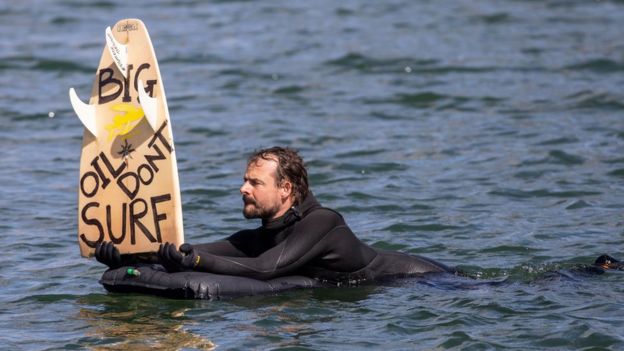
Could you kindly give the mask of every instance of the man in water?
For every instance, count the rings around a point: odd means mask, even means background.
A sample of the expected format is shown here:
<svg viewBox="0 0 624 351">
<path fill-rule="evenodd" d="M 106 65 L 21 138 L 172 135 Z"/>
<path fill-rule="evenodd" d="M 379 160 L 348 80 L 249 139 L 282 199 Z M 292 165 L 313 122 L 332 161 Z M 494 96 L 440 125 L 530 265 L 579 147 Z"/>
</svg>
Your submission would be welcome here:
<svg viewBox="0 0 624 351">
<path fill-rule="evenodd" d="M 158 253 L 158 261 L 169 271 L 193 270 L 221 274 L 242 276 L 265 280 L 287 275 L 304 275 L 326 282 L 355 284 L 366 281 L 372 281 L 437 272 L 456 272 L 451 268 L 427 258 L 372 248 L 358 239 L 338 212 L 321 206 L 309 189 L 307 172 L 302 159 L 297 152 L 289 148 L 274 147 L 257 151 L 250 156 L 240 191 L 242 195 L 244 216 L 249 219 L 258 218 L 263 222 L 259 228 L 240 231 L 221 241 L 199 245 L 182 244 L 179 249 L 169 243 L 161 244 Z M 129 263 L 129 257 L 121 256 L 112 243 L 106 242 L 97 245 L 95 255 L 97 260 L 113 268 Z"/>
<path fill-rule="evenodd" d="M 427 258 L 373 248 L 361 242 L 350 229 L 338 212 L 321 206 L 308 188 L 307 172 L 302 159 L 293 149 L 274 147 L 258 151 L 249 157 L 243 184 L 240 189 L 243 200 L 243 213 L 246 218 L 260 218 L 263 224 L 259 228 L 240 231 L 221 241 L 196 245 L 184 244 L 178 249 L 172 244 L 166 243 L 160 246 L 156 261 L 150 259 L 146 260 L 160 263 L 169 271 L 193 270 L 263 279 L 269 279 L 286 275 L 304 275 L 326 282 L 355 284 L 367 281 L 376 281 L 396 277 L 403 277 L 438 272 L 458 273 L 453 269 Z M 141 259 L 135 255 L 121 255 L 111 242 L 97 244 L 95 253 L 96 259 L 112 268 L 135 263 Z M 603 254 L 590 266 L 576 267 L 576 271 L 599 274 L 607 270 L 624 270 L 624 263 Z"/>
</svg>

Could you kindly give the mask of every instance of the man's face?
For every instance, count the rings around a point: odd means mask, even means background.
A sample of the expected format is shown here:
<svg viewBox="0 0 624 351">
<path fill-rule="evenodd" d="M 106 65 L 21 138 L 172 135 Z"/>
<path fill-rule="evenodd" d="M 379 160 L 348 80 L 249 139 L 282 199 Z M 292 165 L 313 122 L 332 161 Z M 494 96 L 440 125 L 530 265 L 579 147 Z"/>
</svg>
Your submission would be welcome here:
<svg viewBox="0 0 624 351">
<path fill-rule="evenodd" d="M 276 176 L 277 162 L 273 160 L 268 160 L 261 159 L 248 165 L 240 191 L 243 196 L 243 200 L 244 204 L 243 211 L 244 216 L 249 219 L 253 218 L 272 219 L 280 216 L 290 207 L 284 205 L 283 189 L 277 185 Z"/>
</svg>

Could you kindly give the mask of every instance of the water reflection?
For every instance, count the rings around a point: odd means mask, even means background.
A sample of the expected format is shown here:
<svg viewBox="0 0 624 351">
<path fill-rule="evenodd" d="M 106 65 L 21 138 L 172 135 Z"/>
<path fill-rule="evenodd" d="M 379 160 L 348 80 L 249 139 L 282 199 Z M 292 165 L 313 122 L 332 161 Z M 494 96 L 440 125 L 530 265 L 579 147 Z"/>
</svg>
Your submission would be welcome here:
<svg viewBox="0 0 624 351">
<path fill-rule="evenodd" d="M 189 348 L 200 350 L 214 350 L 216 346 L 212 341 L 187 330 L 188 326 L 195 323 L 184 316 L 189 307 L 175 308 L 168 308 L 180 302 L 160 299 L 143 299 L 136 296 L 120 297 L 108 295 L 104 297 L 99 303 L 91 301 L 79 310 L 77 318 L 85 322 L 88 329 L 81 345 L 91 350 L 177 350 Z M 86 298 L 93 300 L 93 296 Z"/>
</svg>

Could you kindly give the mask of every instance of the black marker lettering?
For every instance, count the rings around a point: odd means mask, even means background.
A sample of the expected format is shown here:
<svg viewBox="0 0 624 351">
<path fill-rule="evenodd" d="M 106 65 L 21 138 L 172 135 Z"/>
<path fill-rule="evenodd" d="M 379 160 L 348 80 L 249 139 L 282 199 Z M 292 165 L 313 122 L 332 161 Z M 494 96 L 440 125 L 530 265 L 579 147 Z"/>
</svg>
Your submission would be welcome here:
<svg viewBox="0 0 624 351">
<path fill-rule="evenodd" d="M 140 184 L 139 183 L 139 178 L 137 174 L 133 172 L 127 172 L 117 179 L 117 184 L 121 189 L 130 199 L 134 199 L 138 193 Z M 130 184 L 130 182 L 126 182 L 127 179 L 134 180 L 133 184 Z"/>
<path fill-rule="evenodd" d="M 92 207 L 98 208 L 100 204 L 96 202 L 92 202 L 84 206 L 81 212 L 81 217 L 84 223 L 88 225 L 92 225 L 97 227 L 99 234 L 98 240 L 92 241 L 87 239 L 85 234 L 81 233 L 80 237 L 83 242 L 88 246 L 95 249 L 96 244 L 102 241 L 104 237 L 104 231 L 102 226 L 99 220 L 95 218 L 87 218 L 87 211 Z"/>
<path fill-rule="evenodd" d="M 158 242 L 162 243 L 161 233 L 160 226 L 159 222 L 167 219 L 166 214 L 159 214 L 156 205 L 161 202 L 170 201 L 172 196 L 169 194 L 157 196 L 151 198 L 152 211 L 153 215 L 155 228 Z"/>
<path fill-rule="evenodd" d="M 133 67 L 133 65 L 129 64 L 127 68 L 127 78 L 124 78 L 124 95 L 122 99 L 123 102 L 131 102 L 130 92 L 129 85 L 129 81 Z"/>
<path fill-rule="evenodd" d="M 115 237 L 112 230 L 112 221 L 111 206 L 109 205 L 106 206 L 106 217 L 107 223 L 108 235 L 110 239 L 114 244 L 118 244 L 122 243 L 125 237 L 126 233 L 126 220 L 127 204 L 123 202 L 122 207 L 122 217 L 121 236 L 118 238 Z"/>
<path fill-rule="evenodd" d="M 154 172 L 148 165 L 144 164 L 143 164 L 138 167 L 137 172 L 138 177 L 143 185 L 150 185 L 154 178 Z M 142 172 L 142 170 L 147 170 L 149 177 L 146 181 L 142 175 L 146 172 Z"/>
<path fill-rule="evenodd" d="M 110 179 L 105 175 L 100 166 L 98 162 L 100 156 L 96 156 L 94 160 L 91 163 L 92 166 L 96 171 L 102 181 L 102 189 L 105 189 L 108 185 L 110 183 Z"/>
<path fill-rule="evenodd" d="M 134 84 L 134 89 L 138 91 L 138 86 L 139 76 L 142 71 L 151 67 L 148 63 L 142 63 L 138 68 L 135 75 Z M 149 94 L 150 98 L 154 96 L 154 86 L 157 82 L 157 80 L 148 80 L 144 82 L 148 85 L 143 89 Z"/>
<path fill-rule="evenodd" d="M 80 188 L 82 193 L 85 197 L 90 198 L 94 196 L 96 194 L 99 187 L 99 179 L 96 173 L 91 171 L 89 171 L 84 174 L 81 178 L 80 183 Z M 94 185 L 92 190 L 90 191 L 85 190 L 85 183 L 88 177 L 90 177 L 94 179 Z"/>
<path fill-rule="evenodd" d="M 98 92 L 98 104 L 103 104 L 115 100 L 121 93 L 123 88 L 122 83 L 120 80 L 113 78 L 114 69 L 108 68 L 104 68 L 99 71 Z M 115 85 L 117 86 L 117 90 L 111 94 L 104 96 L 103 93 L 104 87 L 111 84 Z M 107 74 L 107 78 L 104 78 L 105 74 Z"/>
<path fill-rule="evenodd" d="M 147 227 L 142 223 L 139 220 L 145 216 L 148 212 L 147 208 L 147 204 L 145 200 L 138 198 L 130 203 L 130 222 L 131 244 L 134 245 L 136 244 L 135 226 L 138 226 L 151 243 L 158 242 L 149 231 Z M 136 204 L 140 202 L 143 206 L 142 212 L 137 212 L 135 208 Z"/>
<path fill-rule="evenodd" d="M 104 163 L 108 170 L 115 179 L 121 174 L 126 167 L 126 163 L 122 161 L 120 165 L 116 170 L 103 152 L 100 152 L 100 157 Z"/>
<path fill-rule="evenodd" d="M 155 172 L 159 172 L 159 168 L 157 166 L 154 161 L 157 160 L 162 160 L 166 159 L 165 155 L 163 153 L 160 149 L 155 143 L 152 147 L 157 153 L 157 155 L 144 155 L 145 158 L 151 167 Z"/>
<path fill-rule="evenodd" d="M 165 120 L 159 129 L 155 133 L 148 145 L 149 147 L 153 146 L 157 138 L 161 141 L 168 151 L 169 151 L 170 154 L 173 150 L 171 146 L 168 142 L 165 137 L 162 133 L 164 129 L 167 125 L 167 121 Z"/>
</svg>

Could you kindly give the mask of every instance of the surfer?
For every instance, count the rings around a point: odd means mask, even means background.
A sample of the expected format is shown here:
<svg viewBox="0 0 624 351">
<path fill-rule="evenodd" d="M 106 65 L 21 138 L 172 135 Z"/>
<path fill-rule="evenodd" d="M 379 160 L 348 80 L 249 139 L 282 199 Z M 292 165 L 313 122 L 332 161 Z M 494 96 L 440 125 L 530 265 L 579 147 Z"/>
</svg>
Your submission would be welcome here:
<svg viewBox="0 0 624 351">
<path fill-rule="evenodd" d="M 220 274 L 242 276 L 264 280 L 289 275 L 304 275 L 324 282 L 357 284 L 357 283 L 438 272 L 456 273 L 454 269 L 428 258 L 373 248 L 359 240 L 346 223 L 341 214 L 320 204 L 309 189 L 307 172 L 302 159 L 294 149 L 279 147 L 274 147 L 257 151 L 249 157 L 246 170 L 240 191 L 243 202 L 243 214 L 247 219 L 258 218 L 262 220 L 262 225 L 254 229 L 242 230 L 223 240 L 211 243 L 193 245 L 186 243 L 177 248 L 172 243 L 161 244 L 156 259 L 169 271 L 193 270 Z M 102 242 L 96 246 L 95 255 L 97 260 L 113 268 L 131 263 L 136 257 L 122 256 L 111 242 Z"/>
<path fill-rule="evenodd" d="M 354 284 L 440 272 L 463 275 L 454 269 L 427 258 L 373 248 L 360 241 L 346 224 L 343 218 L 338 212 L 321 206 L 308 187 L 307 173 L 302 160 L 295 151 L 287 148 L 276 147 L 257 151 L 249 158 L 243 184 L 240 189 L 243 201 L 243 213 L 246 218 L 260 218 L 263 224 L 255 229 L 242 230 L 221 241 L 199 245 L 182 244 L 178 250 L 173 244 L 163 243 L 156 255 L 121 255 L 111 241 L 97 244 L 95 254 L 96 260 L 114 268 L 141 262 L 159 263 L 171 272 L 190 270 L 249 277 L 262 280 L 291 275 L 304 275 L 330 284 Z M 601 274 L 608 270 L 624 270 L 624 263 L 608 255 L 602 255 L 591 265 L 579 265 L 567 271 L 563 270 L 554 271 L 558 276 L 571 277 L 577 274 Z"/>
</svg>

